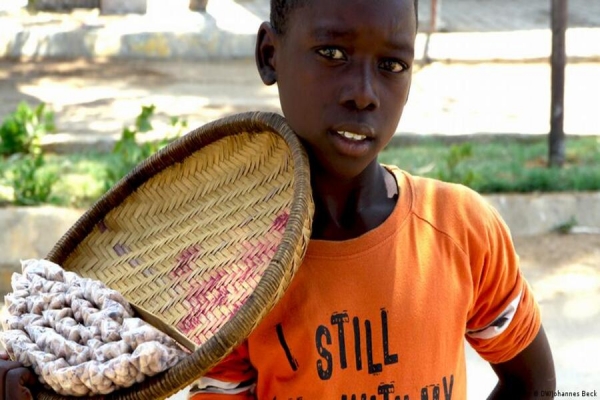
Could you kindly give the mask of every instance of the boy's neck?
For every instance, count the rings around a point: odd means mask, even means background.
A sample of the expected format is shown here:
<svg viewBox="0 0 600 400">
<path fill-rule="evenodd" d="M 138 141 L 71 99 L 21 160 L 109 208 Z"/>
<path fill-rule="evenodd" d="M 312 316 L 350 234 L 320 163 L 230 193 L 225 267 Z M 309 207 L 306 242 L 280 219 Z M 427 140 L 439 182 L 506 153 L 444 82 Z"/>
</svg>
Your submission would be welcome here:
<svg viewBox="0 0 600 400">
<path fill-rule="evenodd" d="M 312 171 L 312 177 L 313 195 L 315 203 L 315 212 L 312 235 L 312 239 L 331 240 L 345 240 L 357 237 L 379 226 L 392 213 L 398 197 L 398 187 L 393 176 L 375 161 L 361 174 L 354 179 L 344 180 L 329 176 L 320 171 Z"/>
</svg>

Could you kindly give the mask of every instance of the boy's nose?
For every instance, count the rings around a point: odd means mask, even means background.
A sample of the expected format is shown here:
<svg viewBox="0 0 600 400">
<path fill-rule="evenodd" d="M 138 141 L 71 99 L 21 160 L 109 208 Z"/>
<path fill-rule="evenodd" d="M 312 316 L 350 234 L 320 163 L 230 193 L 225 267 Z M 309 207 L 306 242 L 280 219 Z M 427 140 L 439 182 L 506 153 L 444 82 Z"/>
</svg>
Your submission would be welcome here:
<svg viewBox="0 0 600 400">
<path fill-rule="evenodd" d="M 348 74 L 340 99 L 341 104 L 347 107 L 358 111 L 367 110 L 371 111 L 379 107 L 379 98 L 375 86 L 374 77 L 374 73 L 369 65 L 356 65 L 351 69 L 352 73 Z"/>
</svg>

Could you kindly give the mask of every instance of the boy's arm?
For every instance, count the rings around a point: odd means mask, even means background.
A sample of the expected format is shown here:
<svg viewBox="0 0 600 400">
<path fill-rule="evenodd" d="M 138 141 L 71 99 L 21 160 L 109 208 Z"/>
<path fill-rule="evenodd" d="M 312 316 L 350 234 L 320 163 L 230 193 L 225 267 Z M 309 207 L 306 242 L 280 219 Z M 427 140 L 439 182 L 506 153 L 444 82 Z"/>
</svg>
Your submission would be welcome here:
<svg viewBox="0 0 600 400">
<path fill-rule="evenodd" d="M 203 377 L 192 386 L 188 398 L 190 400 L 251 400 L 255 399 L 254 390 L 256 378 L 256 372 L 250 362 L 247 342 L 244 342 L 234 350 L 224 359 L 214 367 Z"/>
<path fill-rule="evenodd" d="M 534 399 L 538 397 L 540 391 L 545 391 L 554 392 L 556 385 L 554 366 L 553 359 L 549 344 L 545 333 L 542 326 L 532 343 L 511 360 L 497 364 L 490 364 L 498 377 L 499 381 L 497 385 L 487 400 L 494 400 L 509 399 L 513 400 L 528 399 Z"/>
<path fill-rule="evenodd" d="M 505 399 L 509 400 L 536 399 L 542 391 L 553 391 L 556 385 L 553 358 L 545 332 L 541 324 L 541 313 L 531 288 L 520 271 L 520 263 L 508 228 L 496 210 L 490 206 L 487 211 L 479 210 L 486 227 L 472 230 L 478 233 L 471 236 L 469 244 L 474 293 L 472 307 L 468 316 L 466 338 L 476 351 L 489 362 L 500 380 L 489 397 L 490 400 Z"/>
</svg>

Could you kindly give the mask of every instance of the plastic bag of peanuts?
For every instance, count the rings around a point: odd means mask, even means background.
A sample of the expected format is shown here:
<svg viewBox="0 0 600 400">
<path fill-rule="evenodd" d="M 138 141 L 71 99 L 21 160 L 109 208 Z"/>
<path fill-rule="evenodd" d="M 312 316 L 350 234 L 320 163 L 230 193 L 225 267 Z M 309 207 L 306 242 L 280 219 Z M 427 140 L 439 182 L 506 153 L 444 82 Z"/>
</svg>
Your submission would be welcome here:
<svg viewBox="0 0 600 400">
<path fill-rule="evenodd" d="M 0 333 L 0 339 L 12 359 L 34 369 L 40 382 L 61 395 L 72 396 L 102 395 L 142 382 L 145 378 L 162 372 L 175 365 L 188 354 L 172 338 L 135 316 L 130 305 L 121 294 L 98 281 L 80 277 L 72 272 L 65 271 L 59 266 L 49 261 L 32 259 L 21 262 L 22 274 L 14 273 L 11 280 L 13 292 L 5 296 L 6 313 L 2 316 L 1 323 L 4 331 Z"/>
</svg>

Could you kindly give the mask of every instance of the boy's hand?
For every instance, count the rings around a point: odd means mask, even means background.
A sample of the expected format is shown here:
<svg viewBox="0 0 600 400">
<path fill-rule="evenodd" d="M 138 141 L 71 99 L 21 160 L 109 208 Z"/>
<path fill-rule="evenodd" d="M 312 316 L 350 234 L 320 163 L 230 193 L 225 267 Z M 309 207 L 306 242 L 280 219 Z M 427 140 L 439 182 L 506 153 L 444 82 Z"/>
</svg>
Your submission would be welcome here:
<svg viewBox="0 0 600 400">
<path fill-rule="evenodd" d="M 33 372 L 23 366 L 22 364 L 15 361 L 10 361 L 7 353 L 0 351 L 0 400 L 30 400 L 34 398 L 30 390 L 37 385 L 37 380 Z"/>
</svg>

